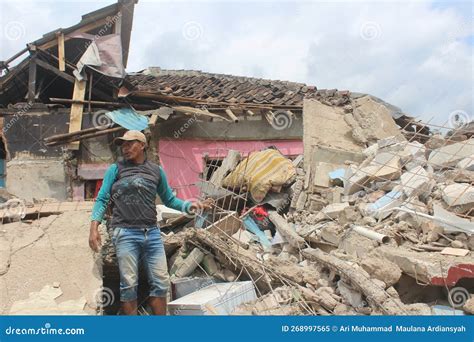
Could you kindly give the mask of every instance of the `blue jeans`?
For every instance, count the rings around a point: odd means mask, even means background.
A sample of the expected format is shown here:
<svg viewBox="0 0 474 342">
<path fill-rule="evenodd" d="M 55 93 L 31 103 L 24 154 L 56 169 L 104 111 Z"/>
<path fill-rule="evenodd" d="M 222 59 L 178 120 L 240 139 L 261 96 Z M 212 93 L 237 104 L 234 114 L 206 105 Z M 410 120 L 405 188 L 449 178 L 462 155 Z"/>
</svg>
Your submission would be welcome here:
<svg viewBox="0 0 474 342">
<path fill-rule="evenodd" d="M 115 246 L 118 261 L 120 277 L 120 300 L 124 302 L 137 300 L 138 272 L 140 261 L 144 264 L 150 288 L 149 296 L 158 297 L 166 297 L 170 284 L 167 266 L 166 255 L 161 237 L 161 233 L 158 227 L 150 228 L 115 228 L 112 235 L 112 241 Z"/>
</svg>

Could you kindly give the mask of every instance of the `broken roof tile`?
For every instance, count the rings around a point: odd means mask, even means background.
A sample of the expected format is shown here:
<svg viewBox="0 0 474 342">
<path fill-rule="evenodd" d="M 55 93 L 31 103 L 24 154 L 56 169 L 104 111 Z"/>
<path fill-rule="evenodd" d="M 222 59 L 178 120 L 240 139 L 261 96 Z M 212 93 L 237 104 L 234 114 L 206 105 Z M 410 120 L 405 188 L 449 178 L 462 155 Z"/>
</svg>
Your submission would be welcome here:
<svg viewBox="0 0 474 342">
<path fill-rule="evenodd" d="M 214 74 L 198 71 L 176 70 L 165 70 L 158 68 L 150 68 L 141 72 L 129 74 L 126 81 L 133 86 L 132 91 L 141 91 L 174 96 L 184 96 L 198 100 L 211 99 L 216 102 L 243 103 L 257 103 L 287 105 L 302 105 L 303 96 L 316 92 L 316 87 L 294 82 L 243 77 L 221 74 Z"/>
</svg>

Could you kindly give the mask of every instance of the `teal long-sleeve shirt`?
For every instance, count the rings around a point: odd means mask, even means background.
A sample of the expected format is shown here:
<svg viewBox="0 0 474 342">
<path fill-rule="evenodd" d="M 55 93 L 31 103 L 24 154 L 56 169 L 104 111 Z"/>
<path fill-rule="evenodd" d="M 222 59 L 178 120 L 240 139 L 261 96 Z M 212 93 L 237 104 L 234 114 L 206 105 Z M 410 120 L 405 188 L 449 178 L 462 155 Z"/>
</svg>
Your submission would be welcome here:
<svg viewBox="0 0 474 342">
<path fill-rule="evenodd" d="M 112 164 L 106 171 L 104 176 L 102 185 L 97 196 L 95 203 L 92 210 L 91 221 L 102 221 L 105 212 L 111 196 L 111 188 L 116 179 L 118 172 L 118 168 L 116 164 Z M 166 174 L 160 165 L 160 181 L 157 187 L 157 193 L 164 205 L 170 208 L 181 211 L 184 209 L 187 213 L 190 211 L 191 202 L 181 200 L 174 195 L 168 183 Z"/>
</svg>

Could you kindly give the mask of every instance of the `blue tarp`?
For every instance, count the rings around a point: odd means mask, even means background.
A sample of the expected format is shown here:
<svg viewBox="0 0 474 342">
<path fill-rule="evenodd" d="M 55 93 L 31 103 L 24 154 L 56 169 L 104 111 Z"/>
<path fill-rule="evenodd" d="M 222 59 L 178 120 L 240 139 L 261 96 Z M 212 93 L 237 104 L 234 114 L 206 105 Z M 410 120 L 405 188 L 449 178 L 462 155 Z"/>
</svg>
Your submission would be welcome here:
<svg viewBox="0 0 474 342">
<path fill-rule="evenodd" d="M 135 112 L 132 108 L 121 108 L 116 110 L 106 113 L 106 116 L 110 118 L 114 122 L 119 125 L 129 130 L 135 130 L 142 131 L 148 127 L 148 118 Z"/>
</svg>

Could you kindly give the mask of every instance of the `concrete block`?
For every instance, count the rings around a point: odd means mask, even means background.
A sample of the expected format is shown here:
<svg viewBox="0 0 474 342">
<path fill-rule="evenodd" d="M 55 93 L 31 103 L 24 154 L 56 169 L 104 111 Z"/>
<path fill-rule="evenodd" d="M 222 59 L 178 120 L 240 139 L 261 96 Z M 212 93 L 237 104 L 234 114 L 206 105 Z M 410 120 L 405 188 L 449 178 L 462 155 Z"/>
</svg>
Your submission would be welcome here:
<svg viewBox="0 0 474 342">
<path fill-rule="evenodd" d="M 319 162 L 314 166 L 314 170 L 313 175 L 314 173 L 313 182 L 313 186 L 320 187 L 324 187 L 326 188 L 331 186 L 331 183 L 329 174 L 333 171 L 339 168 L 340 165 L 336 164 L 329 163 L 323 162 Z"/>
<path fill-rule="evenodd" d="M 443 255 L 435 253 L 423 252 L 417 252 L 390 246 L 380 246 L 377 250 L 383 256 L 397 265 L 406 274 L 421 282 L 439 286 L 454 286 L 461 278 L 474 279 L 474 262 L 472 257 L 468 256 L 464 257 L 458 256 Z"/>
<path fill-rule="evenodd" d="M 360 308 L 364 306 L 365 302 L 361 293 L 353 289 L 348 285 L 341 280 L 339 280 L 337 284 L 338 285 L 338 289 L 341 295 L 345 300 L 348 303 L 353 307 L 356 308 Z"/>
<path fill-rule="evenodd" d="M 443 188 L 442 193 L 442 197 L 445 202 L 450 206 L 462 205 L 473 204 L 474 202 L 474 188 L 472 185 L 465 183 L 454 183 Z"/>
<path fill-rule="evenodd" d="M 344 210 L 345 208 L 349 207 L 349 203 L 345 202 L 343 203 L 334 203 L 327 206 L 323 208 L 321 212 L 327 217 L 334 219 L 338 217 Z"/>
<path fill-rule="evenodd" d="M 430 191 L 430 177 L 428 173 L 424 168 L 420 166 L 416 166 L 416 167 L 404 173 L 401 177 L 401 183 L 403 192 L 405 193 L 407 197 L 419 195 L 426 192 Z"/>
<path fill-rule="evenodd" d="M 458 162 L 456 166 L 461 169 L 463 169 L 469 171 L 474 171 L 474 155 L 470 155 L 472 156 L 465 158 Z"/>
<path fill-rule="evenodd" d="M 344 175 L 344 195 L 346 196 L 351 195 L 363 189 L 366 184 L 369 180 L 369 175 L 353 166 L 347 168 Z"/>
<path fill-rule="evenodd" d="M 389 287 L 397 283 L 401 277 L 402 273 L 401 269 L 394 263 L 388 260 L 372 256 L 368 256 L 361 260 L 361 264 L 362 268 L 368 272 L 371 276 L 384 282 L 387 285 L 384 287 Z"/>
<path fill-rule="evenodd" d="M 305 166 L 322 161 L 332 163 L 344 163 L 345 160 L 350 159 L 337 152 L 339 151 L 348 153 L 361 151 L 363 148 L 353 140 L 351 136 L 352 128 L 343 120 L 344 112 L 342 108 L 326 105 L 315 99 L 305 99 L 303 102 L 303 133 L 304 155 L 304 162 Z M 311 147 L 316 145 L 321 146 L 312 151 Z M 322 146 L 332 146 L 330 148 L 326 148 Z M 335 161 L 340 158 L 344 158 L 343 160 Z"/>
<path fill-rule="evenodd" d="M 452 166 L 456 164 L 463 159 L 469 157 L 474 154 L 474 139 L 470 139 L 465 141 L 449 145 L 444 146 L 432 151 L 429 156 L 428 161 L 435 169 L 439 169 L 445 167 Z"/>
<path fill-rule="evenodd" d="M 399 178 L 401 174 L 400 157 L 391 153 L 387 152 L 383 152 L 376 155 L 370 164 L 370 165 L 362 168 L 361 171 L 369 175 L 370 180 L 394 180 Z"/>
<path fill-rule="evenodd" d="M 202 261 L 204 257 L 204 253 L 198 248 L 194 248 L 189 255 L 185 258 L 183 263 L 178 267 L 175 273 L 176 277 L 180 278 L 181 277 L 185 277 L 192 273 L 196 268 Z"/>
</svg>

